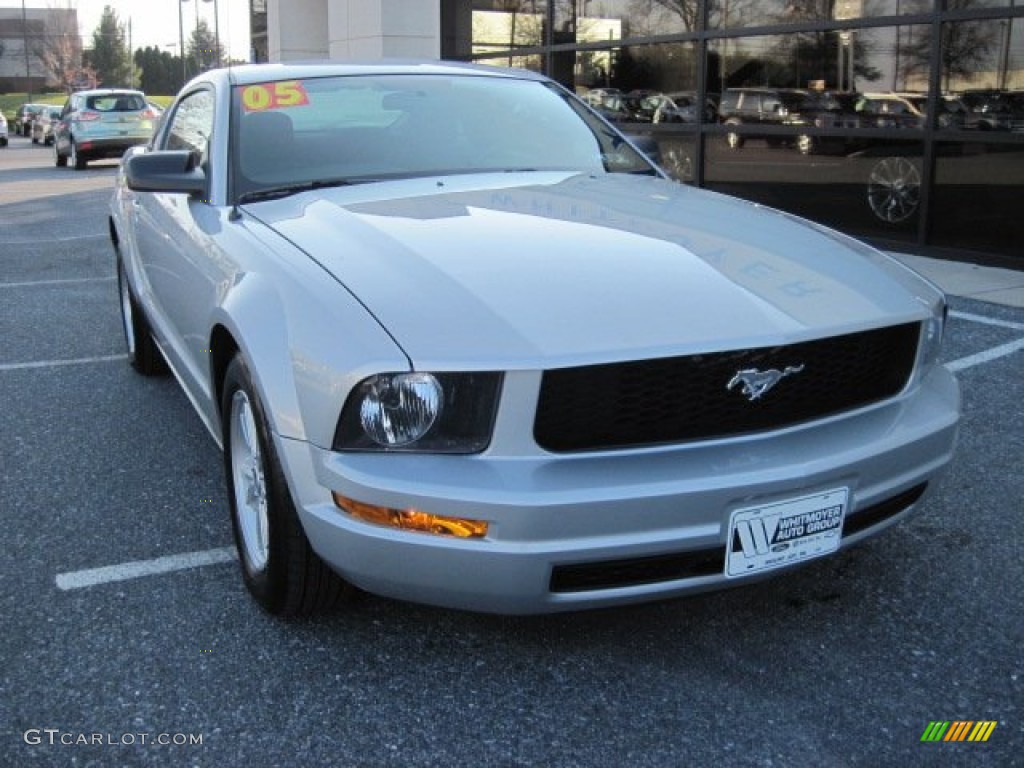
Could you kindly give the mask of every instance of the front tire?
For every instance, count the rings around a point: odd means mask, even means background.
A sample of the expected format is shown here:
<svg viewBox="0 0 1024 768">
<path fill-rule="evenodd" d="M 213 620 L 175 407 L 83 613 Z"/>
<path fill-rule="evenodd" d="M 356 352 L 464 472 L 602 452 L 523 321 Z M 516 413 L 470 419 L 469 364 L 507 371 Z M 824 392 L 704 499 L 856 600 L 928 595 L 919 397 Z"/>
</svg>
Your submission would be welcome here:
<svg viewBox="0 0 1024 768">
<path fill-rule="evenodd" d="M 257 602 L 269 613 L 283 617 L 302 616 L 332 607 L 352 593 L 354 589 L 332 571 L 311 548 L 295 509 L 284 473 L 277 458 L 267 419 L 247 364 L 237 355 L 227 367 L 221 397 L 221 412 L 225 467 L 234 536 L 245 585 Z"/>
<path fill-rule="evenodd" d="M 726 141 L 729 148 L 733 150 L 737 150 L 742 148 L 745 142 L 744 137 L 738 133 L 731 130 L 726 135 Z M 726 125 L 733 126 L 740 125 L 740 121 L 732 119 L 726 121 Z"/>
<path fill-rule="evenodd" d="M 57 145 L 56 141 L 54 141 L 54 147 L 55 163 L 56 167 L 62 168 L 67 166 L 67 157 L 61 154 Z"/>
<path fill-rule="evenodd" d="M 815 137 L 808 135 L 800 135 L 797 139 L 796 144 L 798 151 L 803 155 L 811 155 L 817 153 L 818 149 L 818 143 Z"/>
</svg>

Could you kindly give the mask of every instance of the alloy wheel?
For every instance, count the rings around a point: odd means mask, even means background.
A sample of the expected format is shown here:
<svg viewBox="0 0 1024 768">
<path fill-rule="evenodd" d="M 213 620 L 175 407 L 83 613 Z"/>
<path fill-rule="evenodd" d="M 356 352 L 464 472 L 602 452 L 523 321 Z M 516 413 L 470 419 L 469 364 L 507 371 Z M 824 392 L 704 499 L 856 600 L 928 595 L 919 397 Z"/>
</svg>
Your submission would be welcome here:
<svg viewBox="0 0 1024 768">
<path fill-rule="evenodd" d="M 259 572 L 265 568 L 269 560 L 270 545 L 268 503 L 264 464 L 251 402 L 245 391 L 238 389 L 231 398 L 230 429 L 231 467 L 239 531 L 244 555 L 250 572 Z"/>
</svg>

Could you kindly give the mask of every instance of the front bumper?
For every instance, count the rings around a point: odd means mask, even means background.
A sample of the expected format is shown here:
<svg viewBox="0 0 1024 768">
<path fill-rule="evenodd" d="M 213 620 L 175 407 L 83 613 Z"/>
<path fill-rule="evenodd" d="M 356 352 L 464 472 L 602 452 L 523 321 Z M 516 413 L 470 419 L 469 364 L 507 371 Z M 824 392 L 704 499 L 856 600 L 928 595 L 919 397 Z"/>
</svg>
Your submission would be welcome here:
<svg viewBox="0 0 1024 768">
<path fill-rule="evenodd" d="M 458 456 L 332 453 L 300 441 L 277 438 L 304 528 L 313 548 L 346 579 L 370 592 L 418 602 L 504 614 L 539 613 L 631 603 L 730 586 L 744 579 L 728 579 L 708 557 L 724 556 L 729 515 L 737 508 L 843 487 L 850 489 L 844 547 L 880 531 L 912 507 L 922 489 L 952 458 L 959 418 L 959 387 L 949 371 L 936 367 L 914 390 L 897 400 L 840 418 L 769 434 L 666 448 L 571 456 Z M 332 504 L 330 490 L 367 503 L 489 521 L 485 539 L 462 540 L 384 528 L 354 519 Z M 636 566 L 655 565 L 636 580 L 607 576 Z M 661 567 L 679 560 L 698 563 L 694 570 Z"/>
</svg>

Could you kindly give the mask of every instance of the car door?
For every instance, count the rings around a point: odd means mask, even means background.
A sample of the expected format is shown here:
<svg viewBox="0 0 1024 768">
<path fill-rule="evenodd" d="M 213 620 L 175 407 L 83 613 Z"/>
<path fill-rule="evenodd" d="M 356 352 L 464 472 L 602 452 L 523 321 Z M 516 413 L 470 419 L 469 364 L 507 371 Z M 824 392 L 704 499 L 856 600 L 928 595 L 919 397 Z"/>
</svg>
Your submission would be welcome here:
<svg viewBox="0 0 1024 768">
<path fill-rule="evenodd" d="M 222 212 L 210 204 L 208 192 L 202 196 L 177 193 L 135 193 L 131 205 L 135 243 L 146 294 L 144 300 L 153 330 L 170 364 L 191 396 L 204 404 L 209 395 L 208 320 L 216 300 L 216 285 L 225 278 L 212 255 L 216 253 L 215 234 L 220 230 Z M 205 171 L 208 181 L 213 160 L 209 154 L 214 130 L 214 91 L 201 87 L 179 100 L 157 141 L 156 150 L 187 150 L 195 153 L 197 165 Z"/>
</svg>

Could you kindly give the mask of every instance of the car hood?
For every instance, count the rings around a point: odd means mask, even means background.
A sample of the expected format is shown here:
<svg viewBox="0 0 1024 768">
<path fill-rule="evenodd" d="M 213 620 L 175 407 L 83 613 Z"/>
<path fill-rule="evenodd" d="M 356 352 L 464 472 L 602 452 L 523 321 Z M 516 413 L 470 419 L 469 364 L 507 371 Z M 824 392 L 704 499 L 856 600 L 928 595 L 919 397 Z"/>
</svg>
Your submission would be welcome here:
<svg viewBox="0 0 1024 768">
<path fill-rule="evenodd" d="M 555 173 L 511 173 L 403 180 L 316 191 L 245 206 L 248 212 L 295 244 L 344 285 L 383 325 L 419 369 L 553 367 L 788 343 L 926 317 L 925 284 L 907 275 L 877 268 L 883 258 L 837 234 L 759 205 L 649 177 Z"/>
</svg>

